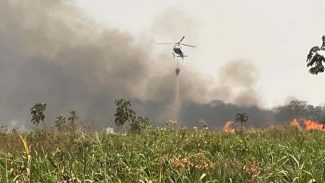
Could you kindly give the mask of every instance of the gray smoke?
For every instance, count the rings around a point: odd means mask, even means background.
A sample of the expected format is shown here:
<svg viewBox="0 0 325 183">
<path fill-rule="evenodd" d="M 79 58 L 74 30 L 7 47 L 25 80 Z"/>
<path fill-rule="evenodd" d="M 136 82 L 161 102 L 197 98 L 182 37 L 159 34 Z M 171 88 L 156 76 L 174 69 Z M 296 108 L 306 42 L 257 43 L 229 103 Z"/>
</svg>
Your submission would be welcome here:
<svg viewBox="0 0 325 183">
<path fill-rule="evenodd" d="M 85 118 L 99 110 L 99 113 L 112 111 L 109 107 L 113 105 L 114 98 L 126 97 L 131 99 L 137 97 L 136 94 L 141 91 L 146 78 L 149 74 L 151 65 L 150 50 L 135 43 L 130 35 L 109 29 L 100 30 L 83 16 L 79 10 L 61 0 L 47 0 L 13 1 L 5 0 L 0 2 L 0 52 L 1 58 L 0 62 L 1 106 L 1 117 L 3 121 L 26 121 L 21 125 L 27 125 L 29 109 L 34 103 L 40 101 L 48 104 L 49 119 L 53 119 L 57 115 L 75 110 Z"/>
<path fill-rule="evenodd" d="M 151 27 L 155 35 L 158 35 L 163 37 L 166 39 L 178 41 L 180 38 L 181 40 L 181 35 L 186 34 L 186 40 L 185 42 L 189 41 L 190 42 L 196 40 L 197 36 L 198 29 L 199 27 L 196 20 L 187 12 L 180 8 L 175 6 L 171 6 L 166 9 L 161 13 L 157 16 L 154 19 Z"/>
<path fill-rule="evenodd" d="M 82 119 L 88 122 L 94 128 L 102 128 L 108 125 L 112 125 L 113 116 L 115 108 L 114 99 L 121 98 L 130 99 L 137 113 L 148 116 L 155 123 L 167 121 L 172 113 L 176 92 L 175 87 L 177 81 L 173 64 L 169 64 L 171 59 L 169 55 L 154 55 L 148 43 L 137 43 L 131 35 L 114 29 L 100 29 L 77 8 L 63 0 L 1 0 L 0 5 L 0 87 L 0 123 L 11 128 L 16 127 L 27 129 L 31 127 L 30 118 L 30 108 L 37 102 L 44 102 L 48 104 L 46 124 L 53 124 L 55 117 L 61 114 L 66 115 L 72 110 L 76 110 Z M 184 68 L 179 79 L 179 98 L 181 107 L 179 119 L 193 125 L 202 118 L 217 126 L 232 117 L 236 111 L 247 110 L 257 123 L 270 121 L 269 112 L 258 107 L 261 102 L 254 87 L 256 83 L 258 75 L 253 65 L 249 61 L 237 60 L 228 63 L 214 76 L 220 80 L 208 80 L 201 78 L 200 74 L 188 68 Z M 164 16 L 159 21 L 164 22 Z"/>
<path fill-rule="evenodd" d="M 259 75 L 255 68 L 253 64 L 247 61 L 243 60 L 239 60 L 230 62 L 221 68 L 219 75 L 219 87 L 218 91 L 224 90 L 223 93 L 227 93 L 226 101 L 236 104 L 240 106 L 257 106 L 261 105 L 261 100 L 258 96 L 255 86 Z M 218 98 L 224 100 L 224 98 Z"/>
</svg>

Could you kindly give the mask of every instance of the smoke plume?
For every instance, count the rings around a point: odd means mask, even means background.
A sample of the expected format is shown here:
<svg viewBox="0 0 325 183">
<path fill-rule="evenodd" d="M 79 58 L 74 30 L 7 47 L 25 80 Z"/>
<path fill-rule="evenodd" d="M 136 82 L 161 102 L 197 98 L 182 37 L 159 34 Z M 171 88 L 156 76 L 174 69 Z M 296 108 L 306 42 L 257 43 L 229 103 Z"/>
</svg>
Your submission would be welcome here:
<svg viewBox="0 0 325 183">
<path fill-rule="evenodd" d="M 233 61 L 222 67 L 215 76 L 216 79 L 207 80 L 202 78 L 200 74 L 190 68 L 185 68 L 177 82 L 174 68 L 170 63 L 170 55 L 154 55 L 149 44 L 137 43 L 130 34 L 111 28 L 102 29 L 85 16 L 82 11 L 66 1 L 60 0 L 1 0 L 0 5 L 0 87 L 0 123 L 11 128 L 18 127 L 24 129 L 30 128 L 30 108 L 37 102 L 47 103 L 46 123 L 53 124 L 54 119 L 61 114 L 66 115 L 69 111 L 74 110 L 79 114 L 80 118 L 88 122 L 94 128 L 101 128 L 111 125 L 115 108 L 114 99 L 121 98 L 130 99 L 137 113 L 148 116 L 155 123 L 163 122 L 169 119 L 171 115 L 175 115 L 175 96 L 179 101 L 178 118 L 193 126 L 201 119 L 207 120 L 211 125 L 217 126 L 232 117 L 236 111 L 246 110 L 258 123 L 272 121 L 274 117 L 272 112 L 259 108 L 261 101 L 254 87 L 257 81 L 258 73 L 250 62 L 241 60 Z M 161 18 L 162 23 L 165 18 Z"/>
<path fill-rule="evenodd" d="M 100 30 L 77 9 L 61 0 L 32 0 L 27 2 L 18 0 L 14 1 L 5 0 L 0 2 L 0 11 L 2 15 L 0 19 L 0 52 L 1 58 L 0 62 L 1 104 L 2 121 L 19 121 L 24 120 L 28 117 L 29 109 L 35 102 L 41 101 L 48 104 L 49 119 L 53 119 L 55 115 L 63 114 L 71 110 L 75 110 L 85 117 L 89 116 L 97 111 L 104 112 L 111 112 L 109 106 L 113 105 L 114 98 L 125 97 L 132 99 L 141 91 L 150 70 L 150 64 L 151 60 L 148 49 L 136 44 L 130 35 L 111 29 Z"/>
</svg>

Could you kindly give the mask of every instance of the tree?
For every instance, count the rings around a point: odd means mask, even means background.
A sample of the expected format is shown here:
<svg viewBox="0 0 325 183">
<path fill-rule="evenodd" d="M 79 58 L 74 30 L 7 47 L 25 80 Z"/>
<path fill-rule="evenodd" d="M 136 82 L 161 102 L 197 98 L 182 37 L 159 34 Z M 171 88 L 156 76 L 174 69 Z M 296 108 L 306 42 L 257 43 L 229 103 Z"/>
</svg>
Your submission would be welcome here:
<svg viewBox="0 0 325 183">
<path fill-rule="evenodd" d="M 308 107 L 307 102 L 298 100 L 294 100 L 290 101 L 289 105 L 287 105 L 287 111 L 291 121 L 292 119 L 296 118 L 300 118 L 305 117 L 308 110 L 313 110 L 314 108 L 313 106 L 309 106 Z"/>
<path fill-rule="evenodd" d="M 143 130 L 149 127 L 149 119 L 146 117 L 139 116 L 135 116 L 131 121 L 130 126 L 130 131 L 133 132 L 138 133 L 143 131 L 141 130 Z"/>
<path fill-rule="evenodd" d="M 137 116 L 135 112 L 131 107 L 131 102 L 124 99 L 118 99 L 120 100 L 115 100 L 115 103 L 117 107 L 116 109 L 116 113 L 114 114 L 115 118 L 115 123 L 120 129 L 121 132 L 123 129 L 123 125 L 126 125 L 124 124 L 129 123 L 129 131 L 134 133 L 138 133 L 147 128 L 150 126 L 149 121 L 150 120 L 146 117 L 141 116 Z"/>
<path fill-rule="evenodd" d="M 45 114 L 46 106 L 48 106 L 44 103 L 36 103 L 31 109 L 30 108 L 32 117 L 31 121 L 37 128 L 38 126 L 41 121 L 44 122 L 45 118 Z"/>
<path fill-rule="evenodd" d="M 316 75 L 321 72 L 324 72 L 324 67 L 323 62 L 325 62 L 325 57 L 319 53 L 321 50 L 325 50 L 325 34 L 322 38 L 323 43 L 321 47 L 317 46 L 312 47 L 308 55 L 307 56 L 307 67 L 311 67 L 309 70 L 310 73 Z"/>
<path fill-rule="evenodd" d="M 73 132 L 75 132 L 76 128 L 76 122 L 79 118 L 77 115 L 76 111 L 70 111 L 71 116 L 69 117 L 68 118 L 69 122 L 70 120 L 70 125 Z"/>
<path fill-rule="evenodd" d="M 135 115 L 136 116 L 135 112 L 131 107 L 131 102 L 124 99 L 119 99 L 114 101 L 117 107 L 116 109 L 116 113 L 114 114 L 115 118 L 115 123 L 120 129 L 121 132 L 123 127 L 123 126 L 126 122 L 130 122 L 135 119 Z"/>
<path fill-rule="evenodd" d="M 325 129 L 325 116 L 322 121 L 321 121 L 323 125 L 323 129 Z"/>
<path fill-rule="evenodd" d="M 319 122 L 323 121 L 324 111 L 322 107 L 320 106 L 315 106 L 315 107 L 313 106 L 313 108 L 307 108 L 306 111 L 306 116 L 304 116 L 308 119 L 315 121 L 319 121 Z M 313 105 L 310 105 L 308 106 L 312 106 Z"/>
<path fill-rule="evenodd" d="M 176 130 L 177 128 L 177 121 L 169 120 L 168 120 L 165 125 L 166 128 L 170 130 Z"/>
<path fill-rule="evenodd" d="M 244 113 L 236 113 L 235 117 L 235 121 L 238 122 L 242 123 L 241 124 L 241 131 L 243 128 L 243 123 L 247 122 L 248 120 L 248 116 L 246 112 L 242 112 Z"/>
<path fill-rule="evenodd" d="M 66 118 L 63 116 L 61 115 L 57 117 L 55 123 L 55 127 L 57 127 L 59 131 L 63 131 L 66 127 Z"/>
</svg>

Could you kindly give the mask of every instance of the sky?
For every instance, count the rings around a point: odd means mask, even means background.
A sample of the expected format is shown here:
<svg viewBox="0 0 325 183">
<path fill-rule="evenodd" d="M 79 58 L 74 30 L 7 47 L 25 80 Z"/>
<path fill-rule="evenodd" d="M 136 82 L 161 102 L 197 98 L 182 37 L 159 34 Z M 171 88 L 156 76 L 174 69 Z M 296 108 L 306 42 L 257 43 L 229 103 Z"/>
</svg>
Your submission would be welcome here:
<svg viewBox="0 0 325 183">
<path fill-rule="evenodd" d="M 325 17 L 325 1 L 319 0 L 310 1 L 304 0 L 271 1 L 251 0 L 244 1 L 232 0 L 227 1 L 215 0 L 206 0 L 202 1 L 192 0 L 166 0 L 162 1 L 142 0 L 133 1 L 129 0 L 75 0 L 78 6 L 82 8 L 92 20 L 102 27 L 108 27 L 132 34 L 138 41 L 145 40 L 150 40 L 153 48 L 161 52 L 169 52 L 169 48 L 155 48 L 161 45 L 155 45 L 155 42 L 173 42 L 179 40 L 182 35 L 186 36 L 184 42 L 196 45 L 196 49 L 185 49 L 185 53 L 189 55 L 184 64 L 190 69 L 197 70 L 202 76 L 211 80 L 211 85 L 216 80 L 221 66 L 228 62 L 236 60 L 243 60 L 251 62 L 257 70 L 257 81 L 255 87 L 262 101 L 262 107 L 272 107 L 286 103 L 289 99 L 294 98 L 305 100 L 315 105 L 324 104 L 325 100 L 324 90 L 325 77 L 323 73 L 316 76 L 309 74 L 305 62 L 307 53 L 311 47 L 321 44 L 321 37 L 325 32 L 325 24 L 322 23 Z"/>
<path fill-rule="evenodd" d="M 75 110 L 83 121 L 98 129 L 114 125 L 115 99 L 122 98 L 130 100 L 138 115 L 148 116 L 154 124 L 160 124 L 170 119 L 184 122 L 189 125 L 197 125 L 198 121 L 206 120 L 211 126 L 221 126 L 237 112 L 248 111 L 253 124 L 260 126 L 267 125 L 272 122 L 283 122 L 287 104 L 293 99 L 303 100 L 313 105 L 325 104 L 324 90 L 325 74 L 311 75 L 306 67 L 306 57 L 311 47 L 321 45 L 321 38 L 325 31 L 325 25 L 321 22 L 325 14 L 325 3 L 319 0 L 273 1 L 250 0 L 244 1 L 222 1 L 166 0 L 162 1 L 142 0 L 133 1 L 117 0 L 31 0 L 1 0 L 0 5 L 0 124 L 13 128 L 17 127 L 28 130 L 33 127 L 30 122 L 30 108 L 37 102 L 47 103 L 46 120 L 50 127 L 59 115 L 67 116 L 71 110 Z M 172 57 L 172 45 L 159 45 L 158 42 L 177 42 L 185 35 L 184 43 L 195 45 L 196 48 L 182 48 L 187 57 L 183 61 Z M 181 74 L 177 77 L 175 73 L 175 67 L 181 67 Z"/>
</svg>

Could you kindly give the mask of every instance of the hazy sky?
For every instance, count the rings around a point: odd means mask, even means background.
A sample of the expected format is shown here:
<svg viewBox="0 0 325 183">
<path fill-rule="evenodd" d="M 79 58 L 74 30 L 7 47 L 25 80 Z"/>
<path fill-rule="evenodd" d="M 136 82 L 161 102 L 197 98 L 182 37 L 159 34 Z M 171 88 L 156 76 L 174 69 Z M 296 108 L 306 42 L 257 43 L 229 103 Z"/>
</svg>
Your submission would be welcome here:
<svg viewBox="0 0 325 183">
<path fill-rule="evenodd" d="M 195 0 L 167 0 L 161 1 L 141 0 L 74 0 L 89 15 L 90 19 L 96 21 L 100 26 L 112 28 L 125 32 L 133 34 L 137 41 L 142 40 L 156 48 L 158 52 L 169 52 L 171 47 L 162 47 L 153 43 L 158 42 L 175 42 L 183 35 L 187 36 L 184 42 L 198 46 L 198 49 L 185 49 L 189 56 L 184 63 L 188 69 L 196 70 L 202 73 L 203 77 L 210 79 L 212 85 L 217 78 L 220 66 L 235 60 L 245 60 L 254 64 L 258 73 L 258 81 L 255 87 L 265 106 L 269 107 L 281 104 L 287 101 L 289 97 L 295 97 L 309 102 L 316 105 L 325 103 L 324 85 L 325 81 L 325 74 L 316 76 L 309 74 L 305 62 L 307 53 L 311 47 L 321 44 L 321 37 L 325 32 L 325 0 L 319 0 L 280 0 L 267 1 L 263 0 L 247 0 L 243 1 L 237 0 L 205 0 L 201 1 Z"/>
</svg>

